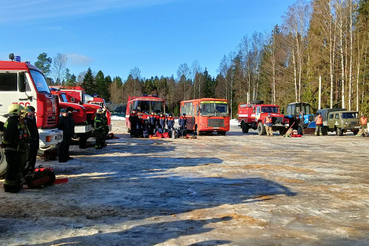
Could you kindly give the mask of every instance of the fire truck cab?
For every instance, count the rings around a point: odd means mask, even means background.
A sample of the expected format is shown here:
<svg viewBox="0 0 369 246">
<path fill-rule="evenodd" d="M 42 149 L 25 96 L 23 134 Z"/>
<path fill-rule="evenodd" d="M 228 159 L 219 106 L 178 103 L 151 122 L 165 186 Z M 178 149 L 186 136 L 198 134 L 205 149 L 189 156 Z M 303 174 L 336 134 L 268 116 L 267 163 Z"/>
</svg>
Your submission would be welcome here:
<svg viewBox="0 0 369 246">
<path fill-rule="evenodd" d="M 91 124 L 87 122 L 87 112 L 86 108 L 82 105 L 75 103 L 70 102 L 70 99 L 66 93 L 52 88 L 51 91 L 52 94 L 57 96 L 59 100 L 59 107 L 67 110 L 70 109 L 72 110 L 72 116 L 75 124 L 74 131 L 75 135 L 73 136 L 73 140 L 79 143 L 80 148 L 85 148 L 87 139 L 91 136 L 93 128 Z"/>
<path fill-rule="evenodd" d="M 254 104 L 252 103 L 250 104 L 240 103 L 238 107 L 238 121 L 243 132 L 247 134 L 250 128 L 257 130 L 259 135 L 266 135 L 265 121 L 266 117 L 270 114 L 271 115 L 273 124 L 272 129 L 274 131 L 279 131 L 281 135 L 285 134 L 289 126 L 289 120 L 284 118 L 284 115 L 280 113 L 279 106 L 275 105 L 263 104 L 263 101 L 257 101 L 259 102 Z"/>
<path fill-rule="evenodd" d="M 52 88 L 57 90 L 61 93 L 65 94 L 68 101 L 68 102 L 72 103 L 76 103 L 83 106 L 86 110 L 87 117 L 86 119 L 89 124 L 93 125 L 93 123 L 96 113 L 97 109 L 103 108 L 101 104 L 91 103 L 92 102 L 94 97 L 88 94 L 86 94 L 85 90 L 80 86 L 69 87 L 63 86 L 53 86 L 49 88 Z M 113 130 L 112 129 L 111 122 L 111 114 L 109 110 L 108 109 L 106 115 L 108 119 L 109 131 Z M 105 103 L 104 106 L 106 106 Z"/>
<path fill-rule="evenodd" d="M 10 55 L 9 57 L 12 61 L 0 61 L 0 136 L 2 135 L 3 127 L 7 119 L 7 109 L 10 104 L 19 104 L 25 107 L 32 105 L 36 110 L 36 119 L 40 137 L 40 150 L 42 151 L 53 148 L 62 141 L 63 132 L 57 128 L 59 117 L 59 107 L 57 99 L 51 94 L 43 74 L 38 68 L 28 63 L 18 61 L 14 61 L 14 56 Z M 4 174 L 7 166 L 4 154 L 4 150 L 0 148 L 0 176 Z"/>
</svg>

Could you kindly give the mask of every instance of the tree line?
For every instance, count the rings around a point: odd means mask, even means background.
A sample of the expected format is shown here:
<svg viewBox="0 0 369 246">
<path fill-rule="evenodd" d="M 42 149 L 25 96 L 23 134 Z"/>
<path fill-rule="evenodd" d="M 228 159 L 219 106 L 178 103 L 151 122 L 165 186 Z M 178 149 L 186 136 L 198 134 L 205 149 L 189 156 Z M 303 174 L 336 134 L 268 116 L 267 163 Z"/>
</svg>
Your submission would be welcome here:
<svg viewBox="0 0 369 246">
<path fill-rule="evenodd" d="M 321 81 L 321 107 L 328 108 L 340 107 L 369 114 L 369 95 L 368 91 L 369 61 L 369 0 L 297 0 L 293 5 L 289 6 L 282 20 L 282 24 L 275 26 L 271 32 L 256 32 L 250 36 L 245 35 L 235 49 L 221 59 L 217 73 L 215 77 L 211 76 L 206 69 L 201 67 L 199 61 L 195 61 L 190 65 L 183 63 L 178 67 L 177 76 L 142 78 L 140 69 L 136 67 L 131 69 L 126 79 L 115 77 L 105 76 L 101 70 L 94 74 L 90 68 L 77 77 L 65 67 L 67 60 L 66 55 L 59 54 L 53 59 L 49 58 L 46 53 L 42 53 L 35 64 L 49 77 L 48 82 L 54 84 L 61 84 L 69 86 L 80 85 L 85 89 L 88 94 L 96 94 L 113 103 L 126 103 L 128 96 L 139 96 L 143 94 L 156 94 L 165 100 L 169 111 L 178 115 L 180 101 L 197 98 L 208 97 L 224 98 L 230 101 L 231 117 L 236 115 L 238 103 L 249 103 L 253 100 L 263 100 L 267 103 L 276 104 L 284 108 L 289 102 L 301 101 L 310 103 L 314 110 L 318 109 L 319 81 Z M 53 77 L 49 76 L 52 72 Z"/>
</svg>

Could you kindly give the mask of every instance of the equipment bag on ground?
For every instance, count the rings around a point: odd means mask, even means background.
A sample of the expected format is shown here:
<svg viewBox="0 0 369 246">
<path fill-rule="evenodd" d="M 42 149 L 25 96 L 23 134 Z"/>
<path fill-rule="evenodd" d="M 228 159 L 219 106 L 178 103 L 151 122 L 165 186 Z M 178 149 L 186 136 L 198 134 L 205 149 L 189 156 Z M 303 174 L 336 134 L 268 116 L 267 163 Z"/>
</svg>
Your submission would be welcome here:
<svg viewBox="0 0 369 246">
<path fill-rule="evenodd" d="M 41 166 L 39 166 L 39 167 L 35 169 L 33 173 L 27 174 L 25 177 L 25 184 L 26 182 L 28 188 L 40 188 L 45 186 L 52 185 L 55 181 L 55 174 L 52 168 L 45 168 Z"/>
</svg>

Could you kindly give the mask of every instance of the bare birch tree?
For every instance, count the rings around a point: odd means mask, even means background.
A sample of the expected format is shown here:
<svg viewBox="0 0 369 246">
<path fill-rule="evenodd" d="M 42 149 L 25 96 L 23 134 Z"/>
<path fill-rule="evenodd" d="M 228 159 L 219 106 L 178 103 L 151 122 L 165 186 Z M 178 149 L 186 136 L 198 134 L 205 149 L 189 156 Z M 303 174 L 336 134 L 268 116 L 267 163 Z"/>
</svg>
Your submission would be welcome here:
<svg viewBox="0 0 369 246">
<path fill-rule="evenodd" d="M 55 82 L 59 84 L 61 84 L 63 79 L 66 67 L 67 60 L 67 55 L 65 54 L 57 53 L 57 54 L 53 59 L 53 69 L 55 77 Z"/>
</svg>

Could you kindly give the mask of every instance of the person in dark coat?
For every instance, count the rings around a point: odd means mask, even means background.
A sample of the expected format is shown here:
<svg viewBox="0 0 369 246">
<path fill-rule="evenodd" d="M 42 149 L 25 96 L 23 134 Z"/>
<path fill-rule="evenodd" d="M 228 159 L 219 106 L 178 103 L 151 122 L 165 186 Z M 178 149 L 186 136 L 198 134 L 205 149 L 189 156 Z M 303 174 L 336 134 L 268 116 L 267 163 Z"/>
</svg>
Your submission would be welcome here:
<svg viewBox="0 0 369 246">
<path fill-rule="evenodd" d="M 187 132 L 187 120 L 186 115 L 184 112 L 182 116 L 180 116 L 179 123 L 180 128 L 179 131 L 180 129 L 180 134 L 182 137 L 186 136 Z"/>
<path fill-rule="evenodd" d="M 139 122 L 139 117 L 138 119 L 137 111 L 134 109 L 133 109 L 129 117 L 129 119 L 131 126 L 131 137 L 137 137 L 138 135 L 138 131 L 137 126 Z"/>
<path fill-rule="evenodd" d="M 102 147 L 106 147 L 107 145 L 107 143 L 106 142 L 109 131 L 109 128 L 107 114 L 107 109 L 108 108 L 104 107 L 102 109 L 102 116 L 103 130 Z"/>
<path fill-rule="evenodd" d="M 4 134 L 1 145 L 2 148 L 5 148 L 5 153 L 7 164 L 7 170 L 4 182 L 4 188 L 5 192 L 17 193 L 21 188 L 21 179 L 22 175 L 21 168 L 21 155 L 24 151 L 21 147 L 24 141 L 23 138 L 23 133 L 20 127 L 19 120 L 20 112 L 21 110 L 19 104 L 11 104 L 8 108 L 9 117 L 4 125 Z"/>
<path fill-rule="evenodd" d="M 167 119 L 167 127 L 169 131 L 172 131 L 174 127 L 174 119 L 172 114 L 171 113 Z"/>
<path fill-rule="evenodd" d="M 102 118 L 102 111 L 103 110 L 99 109 L 96 111 L 96 115 L 94 121 L 94 125 L 95 143 L 95 149 L 102 149 L 103 146 L 102 145 L 103 131 L 104 133 Z"/>
<path fill-rule="evenodd" d="M 73 159 L 73 158 L 69 156 L 69 147 L 72 143 L 72 138 L 74 137 L 75 133 L 75 122 L 73 118 L 73 109 L 72 107 L 68 107 L 67 110 L 68 116 L 69 128 L 69 132 L 70 138 L 68 148 L 68 160 Z M 86 140 L 83 139 L 81 140 L 80 138 L 80 144 L 79 142 L 80 148 L 82 145 L 82 149 L 84 146 L 85 148 Z"/>
<path fill-rule="evenodd" d="M 35 167 L 37 155 L 39 147 L 39 135 L 35 114 L 35 108 L 32 106 L 27 106 L 26 110 L 28 115 L 27 114 L 26 124 L 30 134 L 29 143 L 29 152 L 27 158 L 27 163 L 25 172 L 33 172 Z"/>
<path fill-rule="evenodd" d="M 161 134 L 165 132 L 166 117 L 165 117 L 163 113 L 160 113 L 159 119 L 158 122 L 158 130 L 160 134 L 161 132 Z"/>
<path fill-rule="evenodd" d="M 69 153 L 69 146 L 71 137 L 70 134 L 70 129 L 68 115 L 66 109 L 61 109 L 60 112 L 61 112 L 61 116 L 59 120 L 59 124 L 58 128 L 63 131 L 63 140 L 60 144 L 59 149 L 59 162 L 66 162 L 68 161 Z"/>
<path fill-rule="evenodd" d="M 154 133 L 156 126 L 156 117 L 155 112 L 151 112 L 151 114 L 148 118 L 148 121 L 150 125 L 150 135 L 154 134 L 155 132 Z"/>
</svg>

